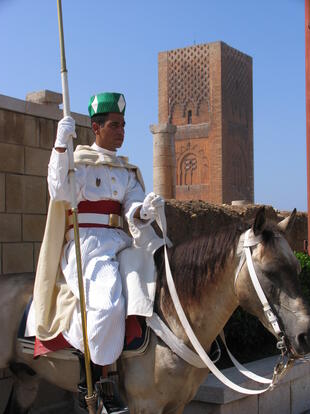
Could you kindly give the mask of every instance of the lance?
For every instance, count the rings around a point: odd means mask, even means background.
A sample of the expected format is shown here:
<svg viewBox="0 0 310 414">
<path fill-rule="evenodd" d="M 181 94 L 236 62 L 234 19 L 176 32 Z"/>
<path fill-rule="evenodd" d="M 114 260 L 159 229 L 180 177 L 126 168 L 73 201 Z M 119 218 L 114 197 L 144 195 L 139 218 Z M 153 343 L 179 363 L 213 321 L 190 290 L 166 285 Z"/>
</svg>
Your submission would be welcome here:
<svg viewBox="0 0 310 414">
<path fill-rule="evenodd" d="M 96 414 L 96 396 L 93 390 L 92 379 L 90 364 L 90 357 L 87 334 L 87 328 L 86 311 L 84 290 L 82 272 L 79 231 L 78 218 L 78 213 L 74 166 L 73 145 L 72 136 L 67 146 L 67 150 L 69 161 L 69 168 L 68 177 L 70 185 L 71 197 L 71 208 L 73 221 L 75 246 L 78 281 L 80 301 L 82 327 L 83 335 L 84 353 L 86 377 L 87 389 L 87 397 L 85 397 L 88 408 L 90 414 Z M 63 116 L 70 116 L 70 108 L 68 82 L 68 74 L 66 66 L 63 25 L 61 0 L 57 0 L 59 34 L 61 61 L 61 74 L 63 103 Z"/>
</svg>

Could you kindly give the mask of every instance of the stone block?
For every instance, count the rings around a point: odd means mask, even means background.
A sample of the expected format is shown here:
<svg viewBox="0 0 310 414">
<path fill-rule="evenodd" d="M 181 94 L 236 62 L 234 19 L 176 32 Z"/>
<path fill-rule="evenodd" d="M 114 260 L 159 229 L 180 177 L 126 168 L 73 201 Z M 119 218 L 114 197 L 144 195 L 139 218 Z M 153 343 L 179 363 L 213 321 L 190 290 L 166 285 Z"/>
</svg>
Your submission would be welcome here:
<svg viewBox="0 0 310 414">
<path fill-rule="evenodd" d="M 56 138 L 57 127 L 57 123 L 53 120 L 43 118 L 39 118 L 39 139 L 40 147 L 43 148 L 49 149 L 51 150 L 54 144 L 54 142 Z"/>
<path fill-rule="evenodd" d="M 49 158 L 50 160 L 51 151 L 43 149 L 25 147 L 25 173 L 30 175 L 47 176 Z"/>
<path fill-rule="evenodd" d="M 3 243 L 3 274 L 20 273 L 30 273 L 34 271 L 33 264 L 33 243 Z"/>
<path fill-rule="evenodd" d="M 78 126 L 76 127 L 77 139 L 75 142 L 77 145 L 89 145 L 93 142 L 95 138 L 93 132 L 92 134 L 91 128 L 87 128 Z"/>
<path fill-rule="evenodd" d="M 7 212 L 17 212 L 30 213 L 45 214 L 47 209 L 46 200 L 47 184 L 45 178 L 30 176 L 14 175 L 7 175 L 6 184 L 6 204 Z"/>
<path fill-rule="evenodd" d="M 1 172 L 24 173 L 24 149 L 22 146 L 14 145 L 10 144 L 0 143 L 0 166 Z"/>
<path fill-rule="evenodd" d="M 24 119 L 25 118 L 24 114 L 20 114 L 12 111 L 1 110 L 0 125 L 0 141 L 6 143 L 24 144 Z"/>
<path fill-rule="evenodd" d="M 0 172 L 0 212 L 4 212 L 5 210 L 5 174 L 1 174 Z"/>
<path fill-rule="evenodd" d="M 39 121 L 37 117 L 34 117 L 30 115 L 25 115 L 24 124 L 24 145 L 35 147 L 39 147 Z"/>
<path fill-rule="evenodd" d="M 2 116 L 1 111 L 7 112 L 18 113 L 22 114 L 29 115 L 34 118 L 45 118 L 54 120 L 58 121 L 63 115 L 63 111 L 58 108 L 57 105 L 42 104 L 18 99 L 3 95 L 0 94 L 0 131 L 3 124 L 3 122 L 1 123 Z M 84 115 L 76 113 L 72 113 L 72 115 L 76 121 L 78 125 L 88 127 L 90 127 L 90 120 L 89 116 Z M 1 133 L 0 135 L 0 141 L 1 139 Z"/>
<path fill-rule="evenodd" d="M 11 378 L 2 378 L 4 379 L 0 379 L 0 413 L 3 413 L 5 409 L 9 398 L 13 383 L 13 379 Z"/>
<path fill-rule="evenodd" d="M 297 379 L 291 382 L 291 411 L 293 414 L 302 413 L 310 409 L 310 376 L 305 376 Z"/>
<path fill-rule="evenodd" d="M 57 107 L 63 102 L 62 95 L 63 94 L 48 90 L 43 90 L 35 92 L 31 92 L 26 95 L 26 101 L 30 101 L 30 102 L 48 105 L 56 105 Z"/>
<path fill-rule="evenodd" d="M 34 146 L 38 146 L 39 142 L 38 137 L 38 129 L 37 118 L 30 115 L 25 115 L 25 114 L 12 111 L 0 110 L 0 142 L 13 144 Z"/>
<path fill-rule="evenodd" d="M 21 240 L 21 215 L 19 214 L 10 214 L 2 213 L 4 214 L 0 214 L 0 242 L 20 242 Z"/>
<path fill-rule="evenodd" d="M 233 402 L 229 404 L 222 405 L 221 409 L 220 414 L 258 414 L 260 413 L 258 409 L 257 396 L 249 396 Z M 264 412 L 260 412 L 262 413 L 260 414 L 269 412 L 271 411 L 268 411 Z"/>
<path fill-rule="evenodd" d="M 250 414 L 264 414 L 272 411 L 258 411 L 257 396 L 249 396 L 236 401 L 225 404 L 205 403 L 199 403 L 195 401 L 192 402 L 185 407 L 184 414 Z"/>
<path fill-rule="evenodd" d="M 91 128 L 87 128 L 87 139 L 88 145 L 92 145 L 95 140 L 95 136 Z"/>
<path fill-rule="evenodd" d="M 220 414 L 221 412 L 221 405 L 215 404 L 210 404 L 200 403 L 193 401 L 192 400 L 185 408 L 183 412 L 183 414 Z"/>
<path fill-rule="evenodd" d="M 45 215 L 38 215 L 40 214 L 32 215 L 25 215 L 27 214 L 23 215 L 23 232 L 22 230 L 23 237 L 23 241 L 31 241 L 40 242 L 42 241 L 45 227 L 46 217 Z"/>
<path fill-rule="evenodd" d="M 258 396 L 259 413 L 278 412 L 282 414 L 290 414 L 290 382 L 279 384 L 271 391 L 266 392 Z"/>
</svg>

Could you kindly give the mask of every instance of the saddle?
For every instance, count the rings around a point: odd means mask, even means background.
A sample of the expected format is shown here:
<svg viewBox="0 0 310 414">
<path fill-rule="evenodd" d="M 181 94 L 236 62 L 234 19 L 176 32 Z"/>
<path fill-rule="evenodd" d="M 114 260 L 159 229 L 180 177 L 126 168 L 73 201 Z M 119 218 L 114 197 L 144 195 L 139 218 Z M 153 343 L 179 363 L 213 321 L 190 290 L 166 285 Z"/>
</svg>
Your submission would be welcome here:
<svg viewBox="0 0 310 414">
<path fill-rule="evenodd" d="M 76 359 L 76 355 L 80 359 L 83 354 L 71 346 L 60 333 L 56 338 L 45 341 L 40 340 L 34 336 L 25 336 L 27 320 L 32 302 L 32 297 L 23 314 L 18 331 L 18 342 L 21 348 L 22 352 L 32 354 L 34 358 L 42 356 L 47 356 L 51 358 L 63 359 L 65 360 Z M 144 353 L 148 346 L 150 335 L 150 329 L 146 324 L 145 319 L 134 315 L 127 316 L 125 323 L 125 335 L 123 352 L 121 357 L 126 358 L 138 355 Z"/>
</svg>

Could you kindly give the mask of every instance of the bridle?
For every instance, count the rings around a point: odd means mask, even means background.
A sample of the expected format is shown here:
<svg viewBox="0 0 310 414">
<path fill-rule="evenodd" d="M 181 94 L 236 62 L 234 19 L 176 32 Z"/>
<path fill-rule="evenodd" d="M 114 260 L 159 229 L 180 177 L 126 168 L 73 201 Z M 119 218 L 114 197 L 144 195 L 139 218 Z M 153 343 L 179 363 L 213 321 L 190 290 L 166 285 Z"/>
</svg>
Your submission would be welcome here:
<svg viewBox="0 0 310 414">
<path fill-rule="evenodd" d="M 295 360 L 286 343 L 286 339 L 285 335 L 280 328 L 278 320 L 276 316 L 273 312 L 263 291 L 258 280 L 253 264 L 252 257 L 251 248 L 262 242 L 261 236 L 255 236 L 251 228 L 241 235 L 239 243 L 240 259 L 235 278 L 235 283 L 244 264 L 246 263 L 248 268 L 251 279 L 255 289 L 262 304 L 267 319 L 280 339 L 277 346 L 281 351 L 281 355 L 279 360 L 274 369 L 273 375 L 272 379 L 265 378 L 252 373 L 239 363 L 232 355 L 227 347 L 223 332 L 221 334 L 225 346 L 233 362 L 239 371 L 248 378 L 260 383 L 267 384 L 267 387 L 257 390 L 247 389 L 236 384 L 223 375 L 221 371 L 215 366 L 199 342 L 188 321 L 177 294 L 170 268 L 168 257 L 167 248 L 171 243 L 167 237 L 167 230 L 166 219 L 163 206 L 157 210 L 158 216 L 158 224 L 162 231 L 165 243 L 164 248 L 166 278 L 170 294 L 180 321 L 182 326 L 195 350 L 205 365 L 221 382 L 238 392 L 251 395 L 260 394 L 268 390 L 272 389 L 275 385 L 292 366 Z"/>
<path fill-rule="evenodd" d="M 273 311 L 266 297 L 258 279 L 254 266 L 252 258 L 252 253 L 251 249 L 262 242 L 262 235 L 254 235 L 253 230 L 249 229 L 241 236 L 237 250 L 237 255 L 240 255 L 240 261 L 235 276 L 234 286 L 236 286 L 237 279 L 244 264 L 246 263 L 253 286 L 262 305 L 265 316 L 279 340 L 277 343 L 277 348 L 282 351 L 280 352 L 289 358 L 293 358 L 293 355 L 290 350 L 289 341 L 285 333 L 281 329 L 277 316 Z"/>
</svg>

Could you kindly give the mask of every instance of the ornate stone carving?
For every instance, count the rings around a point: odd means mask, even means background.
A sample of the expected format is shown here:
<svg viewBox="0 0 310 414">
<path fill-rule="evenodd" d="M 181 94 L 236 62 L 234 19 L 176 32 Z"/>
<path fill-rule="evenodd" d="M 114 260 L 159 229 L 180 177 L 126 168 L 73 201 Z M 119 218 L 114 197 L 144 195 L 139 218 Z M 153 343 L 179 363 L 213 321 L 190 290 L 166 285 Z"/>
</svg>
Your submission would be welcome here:
<svg viewBox="0 0 310 414">
<path fill-rule="evenodd" d="M 177 185 L 187 185 L 187 186 L 199 184 L 206 184 L 208 180 L 208 161 L 204 151 L 198 144 L 192 145 L 189 141 L 186 145 L 182 145 L 176 153 L 177 169 Z"/>
<path fill-rule="evenodd" d="M 222 83 L 223 93 L 223 101 L 230 105 L 230 110 L 231 118 L 245 125 L 248 125 L 249 115 L 249 109 L 251 105 L 252 94 L 251 73 L 249 69 L 249 63 L 250 57 L 240 52 L 239 51 L 224 44 L 222 50 L 222 69 L 223 79 Z"/>
<path fill-rule="evenodd" d="M 183 110 L 183 116 L 186 117 L 186 112 L 189 107 L 193 108 L 197 117 L 199 114 L 199 109 L 202 102 L 206 102 L 210 108 L 210 93 L 209 54 L 209 45 L 199 45 L 181 49 L 176 49 L 168 52 L 168 85 L 169 107 L 169 116 L 171 121 L 173 115 L 174 107 L 178 104 L 182 106 Z"/>
</svg>

